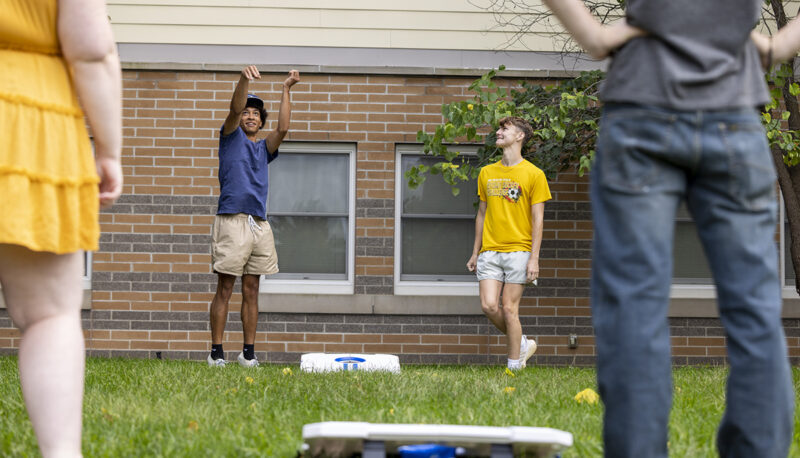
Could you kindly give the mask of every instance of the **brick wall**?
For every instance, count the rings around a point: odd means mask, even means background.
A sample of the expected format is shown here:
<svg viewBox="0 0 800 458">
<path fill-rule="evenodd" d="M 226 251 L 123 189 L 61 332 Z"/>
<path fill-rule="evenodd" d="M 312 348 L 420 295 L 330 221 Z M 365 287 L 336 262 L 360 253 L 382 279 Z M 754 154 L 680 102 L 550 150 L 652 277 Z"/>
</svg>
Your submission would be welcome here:
<svg viewBox="0 0 800 458">
<path fill-rule="evenodd" d="M 217 168 L 218 130 L 225 118 L 238 72 L 125 71 L 124 76 L 124 150 L 125 194 L 117 205 L 101 214 L 102 235 L 99 251 L 94 254 L 91 309 L 82 312 L 90 355 L 204 359 L 211 343 L 207 313 L 217 281 L 210 269 L 210 233 L 218 195 Z M 305 75 L 292 92 L 293 117 L 288 140 L 357 143 L 355 274 L 355 294 L 393 295 L 395 143 L 415 142 L 418 129 L 432 130 L 441 120 L 441 104 L 465 97 L 472 78 L 334 75 Z M 260 313 L 256 349 L 261 360 L 296 363 L 303 352 L 383 352 L 399 354 L 405 363 L 499 363 L 504 357 L 504 340 L 482 315 L 398 315 L 319 313 Z M 535 364 L 592 365 L 594 350 L 588 298 L 591 232 L 588 180 L 566 172 L 551 184 L 554 200 L 546 204 L 540 287 L 527 290 L 520 309 L 524 332 L 540 340 Z M 675 361 L 679 364 L 715 364 L 724 362 L 724 335 L 718 319 L 675 318 L 671 319 Z M 251 90 L 264 98 L 273 128 L 284 74 L 262 74 L 262 80 L 253 83 Z M 232 299 L 225 344 L 229 354 L 239 350 L 242 332 L 238 313 L 241 297 L 237 290 Z M 5 310 L 0 310 L 0 353 L 15 353 L 19 338 Z M 784 320 L 794 362 L 800 365 L 800 319 Z M 567 349 L 567 335 L 578 334 L 579 348 Z"/>
</svg>

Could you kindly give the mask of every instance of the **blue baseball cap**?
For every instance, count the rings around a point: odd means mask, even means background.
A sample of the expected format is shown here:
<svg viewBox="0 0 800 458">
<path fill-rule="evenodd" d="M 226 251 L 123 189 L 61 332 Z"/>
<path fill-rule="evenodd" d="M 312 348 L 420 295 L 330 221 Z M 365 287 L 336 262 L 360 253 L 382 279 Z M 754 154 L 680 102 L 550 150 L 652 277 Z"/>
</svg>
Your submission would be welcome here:
<svg viewBox="0 0 800 458">
<path fill-rule="evenodd" d="M 260 98 L 253 94 L 248 94 L 247 97 L 246 107 L 254 107 L 260 110 L 264 110 L 264 103 Z"/>
<path fill-rule="evenodd" d="M 250 107 L 257 108 L 255 109 L 259 110 L 262 126 L 263 127 L 265 125 L 268 114 L 264 107 L 264 102 L 260 98 L 253 94 L 248 94 L 247 97 L 245 108 Z"/>
</svg>

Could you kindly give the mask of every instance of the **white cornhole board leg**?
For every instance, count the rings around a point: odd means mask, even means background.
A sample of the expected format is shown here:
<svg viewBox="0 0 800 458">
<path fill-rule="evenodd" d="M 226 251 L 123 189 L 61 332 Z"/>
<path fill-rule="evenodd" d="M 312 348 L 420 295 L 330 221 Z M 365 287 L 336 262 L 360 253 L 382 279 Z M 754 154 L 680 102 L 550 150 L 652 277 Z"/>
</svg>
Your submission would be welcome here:
<svg viewBox="0 0 800 458">
<path fill-rule="evenodd" d="M 355 453 L 362 453 L 364 457 L 382 458 L 388 454 L 395 454 L 399 446 L 431 443 L 465 448 L 467 456 L 490 456 L 494 458 L 508 458 L 521 455 L 543 458 L 555 457 L 573 444 L 573 438 L 571 433 L 550 428 L 512 426 L 508 427 L 498 427 L 463 425 L 399 424 L 375 424 L 363 422 L 324 422 L 303 425 L 303 457 L 336 456 L 349 456 Z"/>
<path fill-rule="evenodd" d="M 300 369 L 309 372 L 324 372 L 357 370 L 362 371 L 387 371 L 396 373 L 400 372 L 400 365 L 398 356 L 386 354 L 351 354 L 339 353 L 335 354 L 323 353 L 309 353 L 301 355 Z"/>
</svg>

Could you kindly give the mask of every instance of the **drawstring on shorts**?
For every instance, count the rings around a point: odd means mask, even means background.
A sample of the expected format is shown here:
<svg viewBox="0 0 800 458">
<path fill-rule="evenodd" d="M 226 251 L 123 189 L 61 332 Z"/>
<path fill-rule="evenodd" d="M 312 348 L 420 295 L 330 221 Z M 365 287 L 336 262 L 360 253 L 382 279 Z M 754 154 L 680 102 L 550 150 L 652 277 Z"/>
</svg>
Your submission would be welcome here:
<svg viewBox="0 0 800 458">
<path fill-rule="evenodd" d="M 248 215 L 248 223 L 252 233 L 253 233 L 254 237 L 258 237 L 259 236 L 262 229 L 254 219 L 252 215 Z"/>
</svg>

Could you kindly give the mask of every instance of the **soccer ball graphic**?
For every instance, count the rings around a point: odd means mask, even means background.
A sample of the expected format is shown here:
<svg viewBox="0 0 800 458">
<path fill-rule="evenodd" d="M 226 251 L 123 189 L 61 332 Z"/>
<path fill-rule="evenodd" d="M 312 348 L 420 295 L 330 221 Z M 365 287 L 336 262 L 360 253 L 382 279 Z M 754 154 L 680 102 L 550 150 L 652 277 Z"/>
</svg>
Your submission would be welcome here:
<svg viewBox="0 0 800 458">
<path fill-rule="evenodd" d="M 508 189 L 507 194 L 508 200 L 515 202 L 519 199 L 520 195 L 520 190 L 518 186 L 513 188 Z"/>
</svg>

